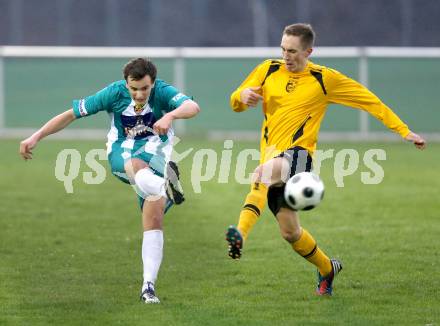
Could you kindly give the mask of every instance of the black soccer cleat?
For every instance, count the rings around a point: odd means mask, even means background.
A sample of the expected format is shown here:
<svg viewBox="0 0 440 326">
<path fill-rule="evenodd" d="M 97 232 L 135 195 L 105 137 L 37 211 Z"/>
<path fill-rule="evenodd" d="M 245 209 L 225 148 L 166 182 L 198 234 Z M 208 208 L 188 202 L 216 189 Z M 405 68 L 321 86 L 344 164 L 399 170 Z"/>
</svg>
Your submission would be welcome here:
<svg viewBox="0 0 440 326">
<path fill-rule="evenodd" d="M 241 256 L 241 250 L 243 246 L 243 240 L 242 236 L 240 232 L 235 226 L 231 225 L 227 230 L 226 235 L 226 240 L 228 243 L 228 252 L 229 256 L 233 259 L 239 260 Z"/>
<path fill-rule="evenodd" d="M 180 174 L 176 163 L 172 161 L 169 161 L 166 167 L 165 172 L 165 186 L 166 194 L 170 201 L 174 204 L 178 205 L 182 204 L 185 199 L 183 193 L 183 189 L 180 182 Z"/>
</svg>

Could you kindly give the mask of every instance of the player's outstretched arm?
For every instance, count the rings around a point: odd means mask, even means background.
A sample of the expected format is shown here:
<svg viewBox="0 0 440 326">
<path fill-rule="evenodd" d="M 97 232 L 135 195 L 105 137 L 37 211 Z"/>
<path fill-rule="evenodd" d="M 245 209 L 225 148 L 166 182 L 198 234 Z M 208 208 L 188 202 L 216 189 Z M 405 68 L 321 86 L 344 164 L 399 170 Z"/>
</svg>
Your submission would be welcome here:
<svg viewBox="0 0 440 326">
<path fill-rule="evenodd" d="M 195 102 L 191 100 L 186 100 L 178 107 L 172 111 L 167 113 L 153 125 L 153 130 L 160 135 L 166 134 L 171 126 L 173 120 L 178 119 L 188 119 L 193 117 L 199 113 L 200 109 L 199 105 Z"/>
<path fill-rule="evenodd" d="M 76 119 L 72 108 L 66 111 L 54 117 L 50 120 L 36 132 L 32 135 L 20 143 L 20 154 L 25 160 L 32 159 L 32 151 L 40 140 L 49 135 L 57 132 L 63 129 Z"/>
<path fill-rule="evenodd" d="M 417 148 L 423 150 L 426 146 L 426 140 L 419 135 L 413 132 L 410 132 L 405 138 L 405 140 L 412 142 Z"/>
</svg>

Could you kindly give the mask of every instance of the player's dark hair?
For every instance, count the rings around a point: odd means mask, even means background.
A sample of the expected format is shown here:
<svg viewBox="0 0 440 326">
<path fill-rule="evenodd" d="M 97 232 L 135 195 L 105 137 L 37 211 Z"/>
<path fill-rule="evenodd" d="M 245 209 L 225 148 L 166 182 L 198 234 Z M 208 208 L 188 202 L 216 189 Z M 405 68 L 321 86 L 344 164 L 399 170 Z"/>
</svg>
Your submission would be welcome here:
<svg viewBox="0 0 440 326">
<path fill-rule="evenodd" d="M 143 78 L 147 75 L 149 75 L 153 83 L 155 81 L 157 74 L 157 69 L 155 65 L 149 60 L 145 58 L 136 58 L 131 60 L 125 65 L 123 69 L 124 79 L 127 80 L 129 76 L 135 81 L 139 80 Z"/>
<path fill-rule="evenodd" d="M 315 33 L 311 25 L 302 23 L 299 23 L 295 24 L 289 25 L 284 28 L 283 34 L 285 35 L 289 35 L 296 36 L 300 37 L 302 45 L 304 49 L 311 48 L 313 47 L 315 38 Z"/>
</svg>

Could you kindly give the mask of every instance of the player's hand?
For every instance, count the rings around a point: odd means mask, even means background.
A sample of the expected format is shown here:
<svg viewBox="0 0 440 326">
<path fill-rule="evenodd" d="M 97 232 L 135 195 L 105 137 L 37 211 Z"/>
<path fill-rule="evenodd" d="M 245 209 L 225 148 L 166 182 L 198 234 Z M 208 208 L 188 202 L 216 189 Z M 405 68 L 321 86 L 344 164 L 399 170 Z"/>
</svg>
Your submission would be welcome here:
<svg viewBox="0 0 440 326">
<path fill-rule="evenodd" d="M 259 101 L 263 100 L 263 96 L 262 96 L 258 93 L 261 92 L 261 86 L 257 86 L 259 87 L 250 87 L 243 90 L 240 94 L 240 99 L 242 103 L 251 107 L 255 107 L 258 103 Z"/>
<path fill-rule="evenodd" d="M 404 138 L 408 141 L 412 142 L 418 149 L 422 149 L 423 150 L 426 146 L 426 140 L 424 139 L 419 135 L 415 133 L 411 132 Z"/>
<path fill-rule="evenodd" d="M 163 135 L 167 134 L 167 133 L 170 128 L 172 124 L 173 119 L 171 115 L 167 114 L 166 114 L 154 124 L 153 127 L 154 132 L 158 134 L 159 135 Z"/>
<path fill-rule="evenodd" d="M 31 136 L 24 140 L 20 143 L 20 155 L 21 155 L 23 159 L 28 160 L 28 159 L 32 159 L 32 151 L 36 146 L 38 142 L 38 138 L 34 135 Z"/>
</svg>

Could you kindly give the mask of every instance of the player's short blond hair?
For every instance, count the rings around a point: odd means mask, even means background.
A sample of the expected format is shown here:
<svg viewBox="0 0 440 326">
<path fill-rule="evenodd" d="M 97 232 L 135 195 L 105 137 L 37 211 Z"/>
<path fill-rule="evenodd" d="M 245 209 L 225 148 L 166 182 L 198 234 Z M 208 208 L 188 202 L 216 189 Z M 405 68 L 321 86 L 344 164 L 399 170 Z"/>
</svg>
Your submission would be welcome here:
<svg viewBox="0 0 440 326">
<path fill-rule="evenodd" d="M 315 38 L 315 33 L 311 25 L 302 23 L 299 23 L 295 24 L 289 25 L 285 27 L 283 33 L 284 35 L 288 35 L 297 36 L 301 38 L 301 42 L 304 48 L 304 49 L 311 48 L 313 47 Z"/>
</svg>

